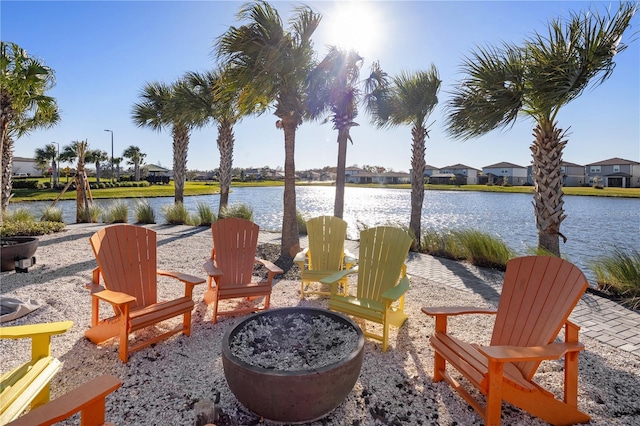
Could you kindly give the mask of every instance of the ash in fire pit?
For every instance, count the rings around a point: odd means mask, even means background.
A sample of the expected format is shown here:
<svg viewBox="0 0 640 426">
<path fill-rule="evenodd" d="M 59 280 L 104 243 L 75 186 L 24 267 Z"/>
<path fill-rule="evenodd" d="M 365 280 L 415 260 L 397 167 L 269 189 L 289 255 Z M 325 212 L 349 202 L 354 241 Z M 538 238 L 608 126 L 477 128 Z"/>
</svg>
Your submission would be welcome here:
<svg viewBox="0 0 640 426">
<path fill-rule="evenodd" d="M 354 350 L 358 342 L 358 334 L 354 328 L 347 323 L 337 322 L 324 315 L 310 315 L 306 313 L 294 312 L 281 316 L 259 316 L 245 323 L 241 329 L 230 340 L 230 348 L 233 354 L 248 364 L 263 368 L 290 371 L 316 369 L 333 363 L 343 359 Z"/>
</svg>

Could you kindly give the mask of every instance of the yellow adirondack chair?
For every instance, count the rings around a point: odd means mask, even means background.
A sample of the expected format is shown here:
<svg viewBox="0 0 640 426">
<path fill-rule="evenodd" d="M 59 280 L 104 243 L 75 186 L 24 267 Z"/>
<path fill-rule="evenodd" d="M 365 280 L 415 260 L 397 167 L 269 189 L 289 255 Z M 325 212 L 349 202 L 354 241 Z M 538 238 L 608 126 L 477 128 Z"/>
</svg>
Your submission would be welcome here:
<svg viewBox="0 0 640 426">
<path fill-rule="evenodd" d="M 225 218 L 217 221 L 211 225 L 213 244 L 212 254 L 203 267 L 208 274 L 208 287 L 204 295 L 204 300 L 207 305 L 213 304 L 212 322 L 216 324 L 218 315 L 234 315 L 268 309 L 269 305 L 273 279 L 276 274 L 282 274 L 283 270 L 271 262 L 255 257 L 259 233 L 258 225 L 248 220 L 237 218 Z M 219 300 L 242 298 L 254 299 L 264 296 L 264 304 L 262 308 L 257 306 L 241 307 L 224 311 L 218 311 Z M 256 283 L 252 282 L 254 264 L 259 264 L 267 269 L 267 279 Z"/>
<path fill-rule="evenodd" d="M 113 423 L 105 423 L 106 396 L 121 386 L 121 380 L 111 375 L 103 375 L 85 383 L 48 403 L 37 408 L 11 422 L 6 426 L 49 426 L 69 418 L 79 412 L 81 426 L 113 426 Z"/>
<path fill-rule="evenodd" d="M 95 233 L 90 240 L 98 265 L 93 272 L 93 280 L 87 287 L 92 291 L 92 315 L 91 328 L 85 332 L 85 336 L 94 343 L 98 344 L 119 335 L 119 354 L 122 361 L 126 363 L 130 352 L 136 351 L 181 332 L 189 337 L 191 329 L 191 311 L 195 305 L 192 298 L 193 287 L 206 280 L 187 274 L 157 269 L 157 241 L 156 232 L 144 227 L 125 224 L 120 224 L 103 228 Z M 136 331 L 180 315 L 184 316 L 182 324 L 171 330 L 138 343 L 129 348 L 129 335 Z M 184 283 L 185 293 L 183 297 L 167 301 L 158 301 L 157 280 L 158 275 L 174 278 Z M 100 320 L 100 300 L 111 304 L 115 312 L 115 316 Z M 100 285 L 100 275 L 104 281 L 104 287 Z"/>
<path fill-rule="evenodd" d="M 553 425 L 565 425 L 588 422 L 590 417 L 577 409 L 578 354 L 585 346 L 577 341 L 579 327 L 568 320 L 569 315 L 588 286 L 585 276 L 577 267 L 559 258 L 542 256 L 530 256 L 510 260 L 507 265 L 502 291 L 497 309 L 460 307 L 422 308 L 423 312 L 436 318 L 435 334 L 431 336 L 430 342 L 435 351 L 434 368 L 434 382 L 445 380 L 483 417 L 486 425 L 500 425 L 502 400 L 506 401 Z M 480 346 L 459 340 L 447 333 L 447 317 L 462 314 L 496 314 L 492 337 L 489 346 Z M 543 388 L 532 379 L 540 363 L 544 360 L 559 359 L 564 357 L 564 398 L 561 402 L 549 391 Z M 446 371 L 446 363 L 453 367 L 486 396 L 484 406 L 478 401 Z M 565 330 L 564 342 L 554 342 L 563 326 Z"/>
<path fill-rule="evenodd" d="M 0 327 L 0 338 L 17 339 L 30 338 L 32 342 L 31 349 L 31 359 L 27 362 L 4 374 L 0 378 L 0 425 L 3 425 L 16 418 L 30 405 L 32 409 L 48 402 L 50 397 L 50 381 L 61 367 L 60 361 L 51 355 L 51 336 L 64 333 L 73 327 L 73 321 L 5 327 Z"/>
<path fill-rule="evenodd" d="M 294 260 L 298 265 L 301 272 L 301 284 L 300 299 L 304 299 L 305 293 L 331 296 L 331 291 L 311 291 L 307 290 L 312 282 L 318 282 L 325 277 L 342 270 L 351 268 L 356 262 L 355 256 L 343 248 L 347 232 L 347 222 L 340 218 L 332 216 L 320 216 L 306 221 L 309 246 L 295 256 Z M 346 290 L 346 277 L 338 283 Z"/>
<path fill-rule="evenodd" d="M 360 235 L 358 266 L 350 269 L 335 273 L 319 281 L 326 284 L 333 284 L 338 282 L 348 275 L 358 272 L 356 296 L 332 293 L 329 302 L 329 309 L 381 324 L 383 329 L 382 335 L 371 333 L 366 330 L 366 323 L 363 322 L 363 331 L 366 336 L 382 341 L 382 350 L 386 351 L 388 346 L 389 332 L 389 326 L 401 327 L 408 317 L 403 310 L 405 293 L 409 290 L 410 283 L 406 273 L 405 261 L 413 239 L 403 230 L 395 227 L 381 226 L 362 231 Z"/>
</svg>

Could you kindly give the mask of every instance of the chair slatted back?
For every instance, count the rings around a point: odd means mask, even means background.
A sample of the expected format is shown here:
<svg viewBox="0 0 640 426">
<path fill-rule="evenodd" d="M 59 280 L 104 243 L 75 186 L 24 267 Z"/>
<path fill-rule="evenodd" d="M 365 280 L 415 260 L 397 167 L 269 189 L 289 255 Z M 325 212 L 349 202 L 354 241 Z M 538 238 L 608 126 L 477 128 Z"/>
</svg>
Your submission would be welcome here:
<svg viewBox="0 0 640 426">
<path fill-rule="evenodd" d="M 239 218 L 226 218 L 217 221 L 211 225 L 213 244 L 212 257 L 216 265 L 224 274 L 217 283 L 223 288 L 239 287 L 251 283 L 260 226 L 248 220 Z"/>
<path fill-rule="evenodd" d="M 308 267 L 310 270 L 333 271 L 338 271 L 343 269 L 344 252 L 344 243 L 346 238 L 347 228 L 347 222 L 340 218 L 332 216 L 319 216 L 306 221 L 309 245 L 309 263 Z"/>
<path fill-rule="evenodd" d="M 144 227 L 126 224 L 120 224 L 106 227 L 96 232 L 90 239 L 93 250 L 104 281 L 104 285 L 108 290 L 120 292 L 136 297 L 136 303 L 131 305 L 132 308 L 148 306 L 157 303 L 157 241 L 156 232 Z"/>
<path fill-rule="evenodd" d="M 403 271 L 406 258 L 413 239 L 403 229 L 386 226 L 381 226 L 364 230 L 360 234 L 360 243 L 359 250 L 357 295 L 358 299 L 368 299 L 376 301 L 381 301 L 380 295 L 397 284 Z"/>
<path fill-rule="evenodd" d="M 545 256 L 529 256 L 510 260 L 508 263 L 491 341 L 491 345 L 539 346 L 548 344 L 555 340 L 568 317 L 589 284 L 583 273 L 574 265 L 557 257 Z M 526 378 L 531 379 L 540 362 L 527 362 L 516 364 Z"/>
</svg>

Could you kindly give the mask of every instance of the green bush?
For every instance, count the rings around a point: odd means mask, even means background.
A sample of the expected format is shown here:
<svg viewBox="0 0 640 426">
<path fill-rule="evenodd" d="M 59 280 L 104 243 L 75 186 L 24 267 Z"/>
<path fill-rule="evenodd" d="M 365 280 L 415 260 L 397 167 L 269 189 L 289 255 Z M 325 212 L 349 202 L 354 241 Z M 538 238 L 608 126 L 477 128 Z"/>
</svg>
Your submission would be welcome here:
<svg viewBox="0 0 640 426">
<path fill-rule="evenodd" d="M 514 252 L 502 241 L 492 235 L 475 230 L 460 230 L 451 232 L 466 252 L 466 259 L 474 265 L 484 267 L 488 267 L 504 271 L 508 260 L 514 257 Z"/>
<path fill-rule="evenodd" d="M 127 203 L 123 200 L 116 200 L 112 202 L 106 211 L 103 215 L 103 223 L 128 223 L 128 207 Z"/>
<path fill-rule="evenodd" d="M 300 211 L 296 211 L 296 217 L 298 228 L 299 235 L 307 235 L 307 227 L 306 220 Z"/>
<path fill-rule="evenodd" d="M 191 223 L 189 213 L 185 206 L 181 203 L 175 203 L 175 204 L 163 206 L 162 208 L 164 217 L 167 224 L 178 225 L 183 225 Z"/>
<path fill-rule="evenodd" d="M 149 202 L 145 199 L 141 199 L 136 202 L 134 209 L 134 215 L 136 219 L 136 223 L 143 224 L 155 224 L 155 214 L 152 207 Z"/>
<path fill-rule="evenodd" d="M 39 182 L 36 180 L 12 180 L 12 188 L 15 189 L 39 189 Z"/>
<path fill-rule="evenodd" d="M 422 234 L 421 251 L 424 253 L 439 257 L 461 260 L 466 258 L 466 254 L 464 249 L 456 238 L 450 232 L 440 232 L 433 230 L 428 230 Z"/>
<path fill-rule="evenodd" d="M 89 207 L 89 213 L 91 221 L 91 223 L 98 223 L 100 217 L 102 213 L 102 209 L 99 206 L 94 204 Z M 86 219 L 85 220 L 86 215 L 84 207 L 80 207 L 80 217 L 83 219 L 79 222 L 81 223 L 85 223 Z"/>
<path fill-rule="evenodd" d="M 49 206 L 44 208 L 42 212 L 41 221 L 63 222 L 62 209 L 57 207 Z"/>
<path fill-rule="evenodd" d="M 64 229 L 66 225 L 62 222 L 52 222 L 48 221 L 36 222 L 30 222 L 18 221 L 16 222 L 5 222 L 0 228 L 0 236 L 4 237 L 21 236 L 35 236 L 49 234 L 54 232 L 58 232 Z"/>
<path fill-rule="evenodd" d="M 243 203 L 233 205 L 228 205 L 222 209 L 219 215 L 219 219 L 234 217 L 237 218 L 241 218 L 252 221 L 253 219 L 253 209 L 249 206 Z"/>
<path fill-rule="evenodd" d="M 34 222 L 35 218 L 33 214 L 26 208 L 19 208 L 15 210 L 6 210 L 3 215 L 3 220 L 6 222 Z"/>
<path fill-rule="evenodd" d="M 198 226 L 209 226 L 217 220 L 215 215 L 212 210 L 210 206 L 204 202 L 201 201 L 197 203 L 197 208 Z"/>
<path fill-rule="evenodd" d="M 598 288 L 612 293 L 622 298 L 624 303 L 636 310 L 640 305 L 640 251 L 634 249 L 628 253 L 619 249 L 615 249 L 613 254 L 597 260 L 592 263 L 591 268 L 595 274 Z"/>
</svg>

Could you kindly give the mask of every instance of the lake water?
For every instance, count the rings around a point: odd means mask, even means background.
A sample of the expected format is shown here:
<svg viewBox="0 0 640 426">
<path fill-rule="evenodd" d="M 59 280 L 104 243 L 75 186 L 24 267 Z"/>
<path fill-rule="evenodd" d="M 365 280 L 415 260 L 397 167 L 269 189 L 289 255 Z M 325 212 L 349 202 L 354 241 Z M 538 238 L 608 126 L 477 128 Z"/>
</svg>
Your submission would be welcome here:
<svg viewBox="0 0 640 426">
<path fill-rule="evenodd" d="M 422 228 L 439 230 L 452 229 L 475 229 L 496 235 L 519 254 L 527 254 L 528 248 L 537 246 L 537 236 L 531 195 L 457 191 L 426 191 L 422 216 Z M 567 243 L 561 245 L 561 253 L 590 276 L 589 265 L 591 261 L 611 252 L 614 247 L 640 250 L 640 199 L 608 198 L 600 197 L 564 196 L 567 217 L 562 224 L 561 231 L 568 239 Z M 349 223 L 348 236 L 352 239 L 357 239 L 359 223 L 371 226 L 383 224 L 408 224 L 410 213 L 410 189 L 367 188 L 347 187 L 345 191 L 344 219 Z M 229 199 L 230 204 L 245 203 L 253 208 L 255 222 L 264 230 L 280 231 L 282 222 L 283 187 L 233 187 Z M 307 218 L 325 214 L 332 215 L 335 192 L 335 187 L 313 186 L 296 187 L 297 208 Z M 185 206 L 194 213 L 198 202 L 206 202 L 217 214 L 219 195 L 185 197 Z M 155 211 L 157 222 L 162 223 L 162 206 L 173 204 L 173 197 L 148 198 Z M 63 209 L 64 222 L 75 223 L 75 200 L 58 202 L 57 206 Z M 10 209 L 26 207 L 38 215 L 50 202 L 11 203 Z M 125 199 L 129 205 L 130 223 L 134 222 L 133 213 L 134 199 Z M 112 200 L 95 200 L 100 205 L 107 209 Z"/>
</svg>

